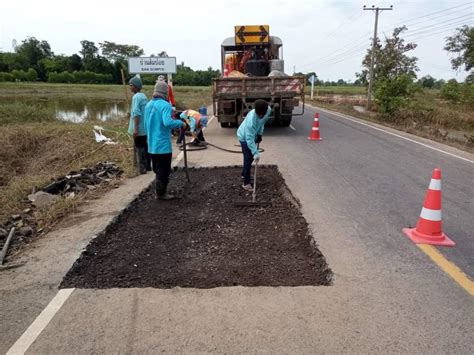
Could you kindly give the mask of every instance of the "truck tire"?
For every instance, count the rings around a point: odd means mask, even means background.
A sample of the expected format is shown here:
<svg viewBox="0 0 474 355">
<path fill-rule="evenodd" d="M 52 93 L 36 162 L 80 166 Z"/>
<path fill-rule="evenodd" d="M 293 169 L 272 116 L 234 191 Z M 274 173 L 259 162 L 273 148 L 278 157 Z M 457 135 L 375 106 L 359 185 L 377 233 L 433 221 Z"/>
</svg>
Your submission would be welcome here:
<svg viewBox="0 0 474 355">
<path fill-rule="evenodd" d="M 282 127 L 287 127 L 291 124 L 292 116 L 292 109 L 290 110 L 287 109 L 283 111 L 283 114 L 279 114 L 281 113 L 277 110 L 276 115 L 276 124 Z"/>
<path fill-rule="evenodd" d="M 291 123 L 292 119 L 292 116 L 283 116 L 283 117 L 280 122 L 280 126 L 283 127 L 289 127 Z"/>
</svg>

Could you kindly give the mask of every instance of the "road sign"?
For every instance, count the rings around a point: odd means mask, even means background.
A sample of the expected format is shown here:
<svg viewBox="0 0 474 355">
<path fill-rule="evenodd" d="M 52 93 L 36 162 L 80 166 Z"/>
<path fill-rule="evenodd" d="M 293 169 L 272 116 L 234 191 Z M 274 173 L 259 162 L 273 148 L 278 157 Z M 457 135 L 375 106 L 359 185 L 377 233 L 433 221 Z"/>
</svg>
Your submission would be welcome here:
<svg viewBox="0 0 474 355">
<path fill-rule="evenodd" d="M 269 25 L 252 25 L 250 26 L 235 26 L 235 44 L 260 44 L 269 43 Z"/>
<path fill-rule="evenodd" d="M 128 57 L 129 69 L 129 73 L 136 74 L 176 74 L 176 57 Z"/>
</svg>

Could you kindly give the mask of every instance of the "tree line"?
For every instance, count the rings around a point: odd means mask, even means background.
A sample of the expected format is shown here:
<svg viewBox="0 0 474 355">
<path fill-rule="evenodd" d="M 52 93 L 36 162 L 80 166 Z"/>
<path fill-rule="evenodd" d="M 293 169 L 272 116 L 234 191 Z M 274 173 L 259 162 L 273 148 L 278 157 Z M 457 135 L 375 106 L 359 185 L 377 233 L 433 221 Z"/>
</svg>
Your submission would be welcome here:
<svg viewBox="0 0 474 355">
<path fill-rule="evenodd" d="M 0 53 L 0 81 L 37 81 L 57 83 L 106 84 L 118 84 L 122 83 L 121 71 L 123 68 L 126 78 L 130 77 L 128 70 L 128 57 L 144 55 L 144 50 L 138 46 L 105 41 L 97 44 L 91 41 L 85 40 L 81 41 L 81 50 L 77 53 L 71 55 L 55 54 L 52 50 L 50 44 L 44 40 L 39 40 L 34 37 L 28 37 L 18 45 L 14 45 L 13 52 L 6 52 Z M 173 81 L 176 85 L 209 86 L 212 78 L 220 76 L 220 71 L 209 68 L 205 70 L 194 70 L 182 63 L 177 66 L 177 72 L 174 76 Z M 145 84 L 154 84 L 157 75 L 142 75 Z M 168 54 L 164 51 L 152 56 L 164 57 Z"/>
</svg>

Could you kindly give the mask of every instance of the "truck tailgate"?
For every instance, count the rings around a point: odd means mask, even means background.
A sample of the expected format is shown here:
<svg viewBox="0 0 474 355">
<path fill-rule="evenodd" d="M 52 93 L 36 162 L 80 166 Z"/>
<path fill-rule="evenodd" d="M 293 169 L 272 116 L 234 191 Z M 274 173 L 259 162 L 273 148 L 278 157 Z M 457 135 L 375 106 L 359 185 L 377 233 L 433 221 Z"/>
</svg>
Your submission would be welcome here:
<svg viewBox="0 0 474 355">
<path fill-rule="evenodd" d="M 250 98 L 261 98 L 265 96 L 270 97 L 292 97 L 304 95 L 304 89 L 305 81 L 304 77 L 248 77 L 243 78 L 218 78 L 213 80 L 213 96 L 216 98 L 235 98 L 236 96 Z"/>
</svg>

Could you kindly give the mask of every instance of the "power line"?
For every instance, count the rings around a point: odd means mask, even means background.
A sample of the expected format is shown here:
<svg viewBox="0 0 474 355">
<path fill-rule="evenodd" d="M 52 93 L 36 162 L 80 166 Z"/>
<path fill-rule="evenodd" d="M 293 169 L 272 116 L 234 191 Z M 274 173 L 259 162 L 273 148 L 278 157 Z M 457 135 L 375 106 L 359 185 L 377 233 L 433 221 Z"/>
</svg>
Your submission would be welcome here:
<svg viewBox="0 0 474 355">
<path fill-rule="evenodd" d="M 452 18 L 448 20 L 440 22 L 437 23 L 432 25 L 426 26 L 419 28 L 415 29 L 414 33 L 415 32 L 418 32 L 423 31 L 429 29 L 435 28 L 443 24 L 446 24 L 452 21 L 460 21 L 464 22 L 464 21 L 469 19 L 473 17 L 472 16 L 468 14 L 469 15 L 464 15 L 456 18 Z"/>
<path fill-rule="evenodd" d="M 353 41 L 345 46 L 335 50 L 324 56 L 314 59 L 311 63 L 307 63 L 300 66 L 301 69 L 312 65 L 325 66 L 329 66 L 325 63 L 331 63 L 328 65 L 333 65 L 351 58 L 355 54 L 365 51 L 366 47 L 365 43 L 366 43 L 371 33 L 367 32 L 356 42 Z M 411 21 L 410 27 L 414 25 L 443 17 L 455 15 L 463 11 L 466 6 L 474 4 L 473 2 L 463 4 L 440 10 L 393 24 L 388 26 L 393 26 L 399 24 L 409 24 Z M 469 14 L 457 17 L 453 17 L 445 21 L 430 25 L 417 28 L 406 34 L 404 38 L 416 36 L 427 33 L 430 35 L 421 37 L 419 38 L 423 38 L 438 34 L 438 32 L 434 33 L 431 31 L 437 31 L 446 27 L 461 24 L 461 23 L 451 21 L 462 19 L 463 20 L 470 16 Z M 350 19 L 354 17 L 354 12 L 345 22 L 347 23 Z M 445 24 L 440 27 L 439 24 Z M 425 18 L 421 21 L 416 21 Z M 338 28 L 343 26 L 341 24 Z M 363 50 L 360 48 L 364 46 Z"/>
<path fill-rule="evenodd" d="M 457 27 L 452 27 L 450 28 L 446 28 L 442 30 L 440 30 L 436 32 L 430 32 L 424 36 L 414 38 L 411 40 L 418 40 L 429 37 L 436 35 L 445 33 L 451 31 L 455 30 L 456 28 Z"/>
<path fill-rule="evenodd" d="M 434 28 L 433 28 L 426 30 L 420 31 L 416 31 L 411 33 L 407 33 L 404 37 L 405 39 L 409 39 L 421 35 L 428 34 L 441 30 L 454 30 L 460 26 L 465 25 L 469 25 L 464 21 L 458 21 Z"/>
<path fill-rule="evenodd" d="M 352 21 L 352 23 L 355 23 L 362 15 L 363 14 L 358 11 L 360 10 L 357 10 L 351 15 L 342 23 L 333 31 L 329 33 L 329 34 L 324 37 L 329 38 L 331 37 L 336 33 L 345 25 L 349 22 L 357 15 L 358 15 L 357 18 Z"/>
<path fill-rule="evenodd" d="M 423 18 L 429 17 L 436 14 L 441 13 L 446 14 L 446 12 L 450 12 L 450 10 L 457 9 L 461 7 L 464 7 L 468 5 L 472 6 L 474 3 L 472 2 L 468 2 L 470 3 L 466 3 L 448 8 L 447 8 L 430 13 L 429 13 L 425 15 L 416 17 L 406 20 L 388 25 L 389 26 L 395 26 L 397 25 L 410 23 L 411 21 L 416 20 Z"/>
</svg>

